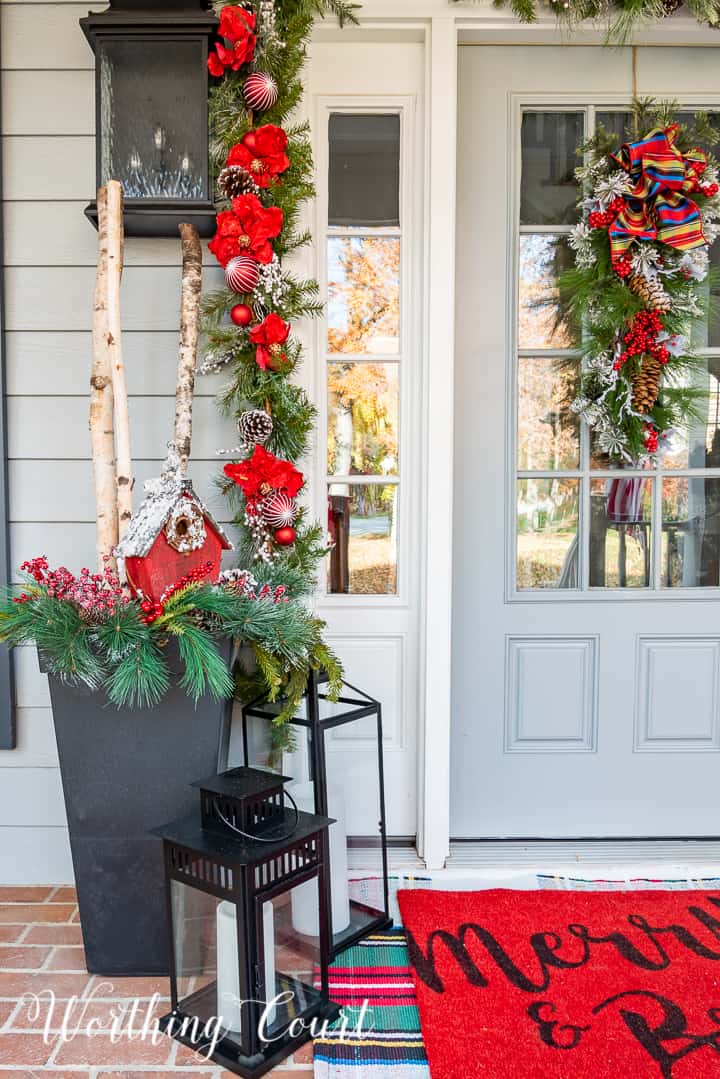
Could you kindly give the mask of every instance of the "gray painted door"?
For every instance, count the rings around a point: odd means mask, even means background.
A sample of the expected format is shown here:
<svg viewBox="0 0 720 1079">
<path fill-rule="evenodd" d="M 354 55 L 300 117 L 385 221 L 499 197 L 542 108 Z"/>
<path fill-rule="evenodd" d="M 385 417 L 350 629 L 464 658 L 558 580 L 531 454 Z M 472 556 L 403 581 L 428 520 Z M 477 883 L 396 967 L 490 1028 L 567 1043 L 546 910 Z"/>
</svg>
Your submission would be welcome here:
<svg viewBox="0 0 720 1079">
<path fill-rule="evenodd" d="M 458 230 L 457 237 L 458 312 L 454 666 L 451 832 L 456 837 L 702 836 L 720 834 L 720 592 L 719 331 L 712 323 L 702 337 L 711 402 L 703 421 L 676 435 L 662 469 L 635 473 L 606 471 L 568 411 L 574 342 L 555 318 L 553 277 L 568 260 L 567 236 L 575 217 L 574 147 L 600 121 L 613 126 L 633 94 L 633 61 L 630 49 L 519 47 L 461 48 Z M 681 99 L 682 108 L 720 107 L 715 50 L 640 48 L 636 62 L 639 93 Z M 622 518 L 611 507 L 621 500 L 628 508 Z"/>
</svg>

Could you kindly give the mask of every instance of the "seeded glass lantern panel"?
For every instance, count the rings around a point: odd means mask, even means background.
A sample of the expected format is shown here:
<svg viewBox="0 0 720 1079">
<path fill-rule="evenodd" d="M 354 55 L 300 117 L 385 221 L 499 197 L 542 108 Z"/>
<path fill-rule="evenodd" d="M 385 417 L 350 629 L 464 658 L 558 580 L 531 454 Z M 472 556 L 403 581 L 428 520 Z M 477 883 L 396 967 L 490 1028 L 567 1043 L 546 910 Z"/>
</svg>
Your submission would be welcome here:
<svg viewBox="0 0 720 1079">
<path fill-rule="evenodd" d="M 295 781 L 287 787 L 301 809 L 334 818 L 329 830 L 329 871 L 327 878 L 331 944 L 331 958 L 364 936 L 390 927 L 387 852 L 383 759 L 382 711 L 380 702 L 345 682 L 338 702 L 328 699 L 326 675 L 310 675 L 307 692 L 290 723 L 296 734 L 292 763 Z M 268 764 L 261 734 L 265 723 L 272 724 L 285 702 L 255 701 L 243 708 L 243 745 L 245 760 L 250 765 Z M 362 781 L 347 772 L 342 763 L 351 745 L 354 757 L 362 753 L 372 758 L 372 768 L 362 769 Z M 353 853 L 362 848 L 376 869 L 362 877 L 351 869 Z M 377 821 L 376 831 L 367 835 L 367 819 Z"/>
<path fill-rule="evenodd" d="M 163 1031 L 223 1067 L 251 1079 L 259 1077 L 310 1038 L 313 1025 L 336 1019 L 339 1009 L 330 1002 L 328 986 L 329 933 L 325 881 L 328 818 L 287 808 L 283 794 L 284 777 L 256 769 L 237 768 L 199 784 L 200 812 L 154 830 L 163 840 L 170 933 L 171 1011 L 159 1021 Z"/>
<path fill-rule="evenodd" d="M 208 45 L 218 21 L 201 0 L 176 0 L 170 3 L 138 4 L 131 0 L 113 0 L 108 11 L 81 19 L 81 25 L 96 55 L 96 167 L 98 188 L 114 178 L 122 183 L 125 201 L 125 230 L 128 235 L 177 236 L 177 225 L 184 220 L 194 223 L 201 235 L 212 235 L 215 220 L 208 162 Z M 87 216 L 96 224 L 97 210 L 95 201 L 86 208 Z"/>
</svg>

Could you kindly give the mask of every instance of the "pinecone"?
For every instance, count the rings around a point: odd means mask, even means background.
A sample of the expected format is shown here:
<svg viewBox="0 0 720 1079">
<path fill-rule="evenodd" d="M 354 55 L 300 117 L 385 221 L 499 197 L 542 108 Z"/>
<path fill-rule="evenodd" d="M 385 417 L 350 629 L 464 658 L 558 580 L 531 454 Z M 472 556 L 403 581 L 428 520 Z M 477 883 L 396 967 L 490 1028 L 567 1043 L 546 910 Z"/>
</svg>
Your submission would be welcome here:
<svg viewBox="0 0 720 1079">
<path fill-rule="evenodd" d="M 248 446 L 265 443 L 272 433 L 273 429 L 273 421 L 271 416 L 262 409 L 255 409 L 241 414 L 238 420 L 238 430 L 242 442 Z"/>
<path fill-rule="evenodd" d="M 249 172 L 240 166 L 232 165 L 222 169 L 218 176 L 217 181 L 219 190 L 226 198 L 230 199 L 246 193 L 256 193 L 258 189 Z"/>
<path fill-rule="evenodd" d="M 647 278 L 641 274 L 632 274 L 628 282 L 631 291 L 646 301 L 649 309 L 664 313 L 668 312 L 671 308 L 671 300 L 668 294 L 657 277 Z"/>
<path fill-rule="evenodd" d="M 662 371 L 662 364 L 653 356 L 649 354 L 644 354 L 638 371 L 632 378 L 633 393 L 632 398 L 633 407 L 639 414 L 648 414 L 652 409 L 657 401 Z"/>
</svg>

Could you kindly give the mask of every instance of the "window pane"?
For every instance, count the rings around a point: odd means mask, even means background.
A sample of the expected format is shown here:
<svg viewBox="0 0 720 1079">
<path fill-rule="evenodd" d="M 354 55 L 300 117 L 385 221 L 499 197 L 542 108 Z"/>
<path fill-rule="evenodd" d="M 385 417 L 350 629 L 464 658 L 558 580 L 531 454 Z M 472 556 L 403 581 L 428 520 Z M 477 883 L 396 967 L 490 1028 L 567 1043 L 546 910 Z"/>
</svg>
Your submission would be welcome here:
<svg viewBox="0 0 720 1079">
<path fill-rule="evenodd" d="M 344 363 L 329 363 L 328 368 L 328 472 L 332 475 L 392 475 L 398 473 L 398 421 L 399 389 L 398 366 L 394 364 Z"/>
<path fill-rule="evenodd" d="M 666 587 L 711 587 L 720 585 L 720 479 L 689 478 L 680 477 L 663 480 L 662 582 Z"/>
<path fill-rule="evenodd" d="M 667 451 L 663 454 L 662 461 L 664 469 L 705 468 L 713 468 L 720 467 L 720 357 L 707 357 L 703 362 L 703 367 L 695 380 L 695 388 L 707 391 L 707 397 L 695 405 L 702 415 L 690 421 L 686 427 L 674 430 L 670 433 Z"/>
<path fill-rule="evenodd" d="M 583 138 L 583 114 L 578 112 L 527 112 L 523 115 L 521 137 L 522 153 L 521 202 L 520 221 L 526 225 L 539 225 L 572 223 L 579 219 L 578 192 L 574 177 L 574 169 L 580 163 L 575 151 Z"/>
<path fill-rule="evenodd" d="M 398 354 L 400 329 L 399 296 L 400 240 L 396 238 L 362 237 L 333 237 L 328 240 L 328 350 L 333 353 L 356 354 Z"/>
<path fill-rule="evenodd" d="M 651 559 L 652 481 L 641 477 L 619 477 L 608 480 L 593 480 L 591 484 L 589 572 L 590 587 L 649 587 L 651 579 Z"/>
<path fill-rule="evenodd" d="M 397 514 L 398 486 L 394 484 L 362 485 L 330 484 L 328 505 L 329 529 L 333 547 L 328 558 L 328 591 L 334 593 L 367 594 L 395 594 L 397 590 Z"/>
<path fill-rule="evenodd" d="M 396 114 L 383 115 L 331 114 L 329 123 L 329 226 L 399 226 L 400 117 Z"/>
<path fill-rule="evenodd" d="M 536 470 L 541 471 L 571 469 L 579 467 L 579 420 L 577 414 L 570 411 L 569 406 L 577 394 L 578 361 L 553 358 L 523 357 L 519 362 L 518 440 L 518 469 L 525 471 Z"/>
<path fill-rule="evenodd" d="M 625 111 L 598 111 L 596 114 L 596 122 L 597 126 L 601 125 L 606 131 L 614 136 L 617 144 L 618 149 L 628 138 L 629 132 L 631 132 L 633 119 L 632 113 Z"/>
<path fill-rule="evenodd" d="M 579 496 L 579 480 L 529 479 L 518 481 L 517 585 L 519 589 L 566 588 L 579 588 L 577 539 Z"/>
<path fill-rule="evenodd" d="M 572 348 L 577 340 L 577 335 L 560 315 L 558 279 L 563 270 L 573 264 L 572 253 L 563 237 L 544 234 L 526 234 L 520 236 L 519 311 L 519 348 Z"/>
</svg>

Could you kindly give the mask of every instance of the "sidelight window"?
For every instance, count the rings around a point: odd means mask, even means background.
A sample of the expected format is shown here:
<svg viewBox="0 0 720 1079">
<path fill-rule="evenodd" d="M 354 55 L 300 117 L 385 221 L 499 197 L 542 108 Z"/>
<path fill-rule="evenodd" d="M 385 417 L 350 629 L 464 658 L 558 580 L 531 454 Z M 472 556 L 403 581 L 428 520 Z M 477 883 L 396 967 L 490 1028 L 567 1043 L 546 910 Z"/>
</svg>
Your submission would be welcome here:
<svg viewBox="0 0 720 1079">
<path fill-rule="evenodd" d="M 326 476 L 328 523 L 332 546 L 327 563 L 327 592 L 351 594 L 396 594 L 398 589 L 398 521 L 402 496 L 399 427 L 401 380 L 406 345 L 402 329 L 404 307 L 402 274 L 403 242 L 400 191 L 401 143 L 401 115 L 396 112 L 332 112 L 329 117 L 328 207 L 325 243 L 327 290 L 325 349 L 327 437 Z"/>
</svg>

